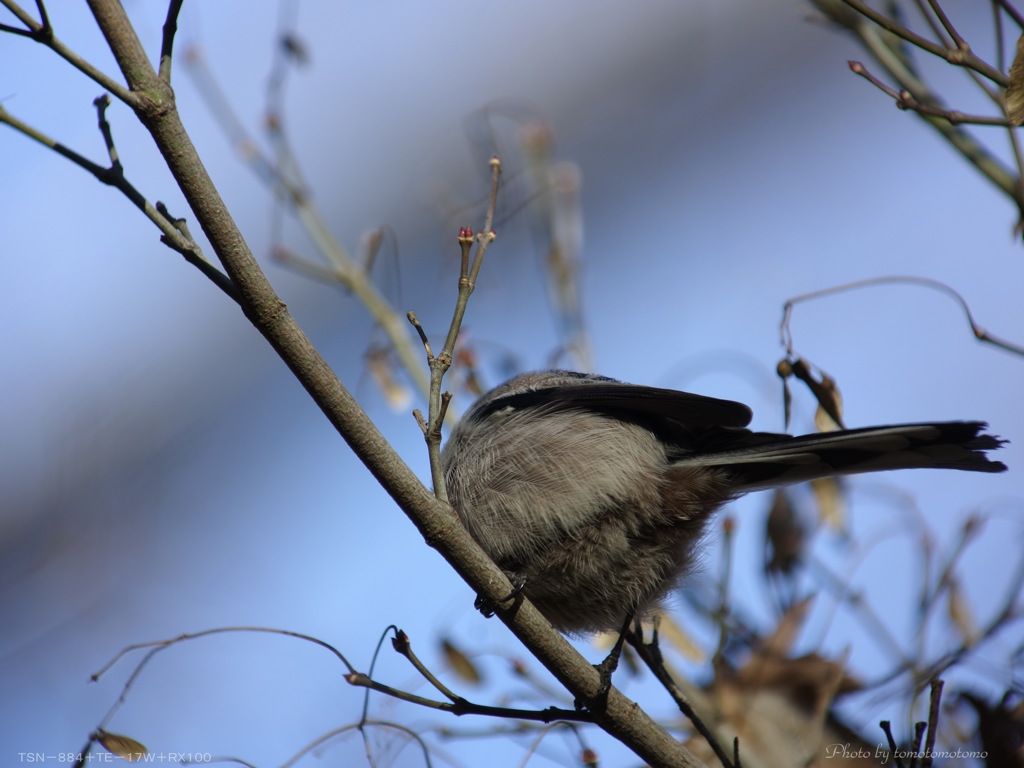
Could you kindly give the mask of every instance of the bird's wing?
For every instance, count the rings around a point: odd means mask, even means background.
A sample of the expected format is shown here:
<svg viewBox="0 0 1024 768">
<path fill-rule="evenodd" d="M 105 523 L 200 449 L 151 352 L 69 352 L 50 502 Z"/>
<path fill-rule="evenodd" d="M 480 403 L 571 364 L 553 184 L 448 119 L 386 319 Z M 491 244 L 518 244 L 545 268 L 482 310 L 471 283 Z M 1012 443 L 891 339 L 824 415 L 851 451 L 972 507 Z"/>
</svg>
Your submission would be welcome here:
<svg viewBox="0 0 1024 768">
<path fill-rule="evenodd" d="M 752 418 L 751 410 L 741 403 L 672 390 L 615 382 L 602 381 L 577 384 L 563 384 L 553 387 L 543 387 L 502 396 L 487 404 L 481 416 L 506 408 L 544 407 L 553 409 L 580 408 L 610 414 L 630 421 L 647 422 L 653 417 L 670 420 L 682 426 L 697 427 L 713 426 L 739 428 L 746 426 Z"/>
</svg>

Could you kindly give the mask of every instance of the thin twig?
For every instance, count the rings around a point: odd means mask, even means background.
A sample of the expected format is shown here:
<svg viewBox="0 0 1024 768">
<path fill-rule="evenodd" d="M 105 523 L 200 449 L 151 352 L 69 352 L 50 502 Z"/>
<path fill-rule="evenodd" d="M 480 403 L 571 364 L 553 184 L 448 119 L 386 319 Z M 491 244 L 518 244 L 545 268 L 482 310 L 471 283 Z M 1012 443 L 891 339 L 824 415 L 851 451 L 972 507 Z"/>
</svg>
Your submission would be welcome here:
<svg viewBox="0 0 1024 768">
<path fill-rule="evenodd" d="M 932 764 L 933 758 L 932 754 L 937 737 L 941 698 L 944 682 L 940 679 L 933 679 L 931 683 L 927 738 L 926 737 L 924 757 L 922 768 L 929 768 Z"/>
<path fill-rule="evenodd" d="M 469 249 L 472 232 L 468 227 L 461 227 L 458 236 L 461 258 L 461 265 L 456 302 L 446 338 L 440 353 L 430 361 L 430 387 L 428 417 L 429 429 L 426 436 L 434 493 L 442 501 L 448 501 L 445 480 L 440 458 L 441 423 L 447 410 L 447 403 L 443 402 L 442 391 L 443 378 L 451 364 L 455 347 L 469 301 L 474 289 L 488 246 L 496 239 L 492 228 L 497 204 L 497 197 L 502 166 L 499 158 L 495 156 L 488 162 L 491 173 L 490 195 L 483 229 L 476 235 L 476 252 L 470 265 Z"/>
<path fill-rule="evenodd" d="M 944 119 L 953 125 L 964 124 L 969 124 L 1010 127 L 1014 124 L 1005 116 L 997 117 L 967 114 L 956 110 L 945 109 L 927 104 L 918 100 L 907 90 L 898 91 L 888 86 L 871 74 L 861 62 L 855 61 L 848 62 L 851 71 L 867 80 L 894 99 L 897 107 L 902 110 L 908 110 Z"/>
<path fill-rule="evenodd" d="M 950 21 L 945 12 L 937 0 L 927 0 L 932 11 L 954 43 L 959 50 L 969 51 L 969 46 Z"/>
<path fill-rule="evenodd" d="M 994 2 L 1006 12 L 1016 22 L 1019 27 L 1024 28 L 1024 16 L 1012 3 L 1007 0 L 994 0 Z"/>
<path fill-rule="evenodd" d="M 392 646 L 398 653 L 405 657 L 424 678 L 436 689 L 452 702 L 457 701 L 460 697 L 448 688 L 427 668 L 413 651 L 409 637 L 404 631 L 395 628 L 395 635 L 392 640 Z"/>
<path fill-rule="evenodd" d="M 737 768 L 719 742 L 716 736 L 698 715 L 690 701 L 671 675 L 665 665 L 658 642 L 656 628 L 649 643 L 644 642 L 641 629 L 635 629 L 627 634 L 627 638 L 658 681 L 669 694 L 682 714 L 691 722 L 695 729 L 706 741 L 725 768 Z"/>
<path fill-rule="evenodd" d="M 919 623 L 922 627 L 927 622 L 929 614 L 941 597 L 952 585 L 954 580 L 956 567 L 964 553 L 981 531 L 981 518 L 972 515 L 962 527 L 962 534 L 956 537 L 954 547 L 934 584 L 925 584 L 921 601 L 918 608 Z"/>
<path fill-rule="evenodd" d="M 895 761 L 897 768 L 903 768 L 903 763 L 900 756 L 901 752 L 899 749 L 892 732 L 890 720 L 882 720 L 879 724 L 887 738 L 888 745 L 890 749 L 890 753 Z"/>
<path fill-rule="evenodd" d="M 972 69 L 1004 88 L 1009 82 L 1006 75 L 980 59 L 969 50 L 951 49 L 935 43 L 911 31 L 891 18 L 869 6 L 860 0 L 841 0 L 847 5 L 869 19 L 880 27 L 892 33 L 923 50 L 950 63 Z"/>
<path fill-rule="evenodd" d="M 139 98 L 122 84 L 93 65 L 67 46 L 54 35 L 52 27 L 41 3 L 37 5 L 41 13 L 42 21 L 35 21 L 15 0 L 0 0 L 1 4 L 13 13 L 25 26 L 26 30 L 19 30 L 6 25 L 0 26 L 0 30 L 29 37 L 35 41 L 48 47 L 77 69 L 96 82 L 104 89 L 112 93 L 120 100 L 133 107 L 139 103 Z"/>
<path fill-rule="evenodd" d="M 93 103 L 97 110 L 98 126 L 104 141 L 110 161 L 110 166 L 107 171 L 115 181 L 123 179 L 123 167 L 120 161 L 113 138 L 111 127 L 106 117 L 106 111 L 111 102 L 109 95 L 105 93 L 95 99 Z"/>
<path fill-rule="evenodd" d="M 407 736 L 418 744 L 425 766 L 431 768 L 432 763 L 428 746 L 420 734 L 415 730 L 394 722 L 375 720 L 367 718 L 355 723 L 336 728 L 321 735 L 306 745 L 282 764 L 279 768 L 290 768 L 306 755 L 317 750 L 321 746 L 331 739 L 350 731 L 357 730 L 365 734 L 368 726 L 387 728 L 393 729 Z M 213 763 L 218 762 L 218 758 L 206 762 Z M 370 765 L 376 765 L 371 756 Z"/>
<path fill-rule="evenodd" d="M 325 648 L 335 655 L 351 673 L 355 671 L 341 652 L 326 642 L 315 637 L 287 630 L 252 626 L 235 626 L 210 629 L 194 633 L 188 633 L 164 640 L 146 642 L 130 645 L 124 648 L 102 667 L 90 677 L 91 681 L 97 681 L 124 657 L 133 651 L 148 648 L 149 650 L 135 667 L 125 683 L 118 698 L 101 721 L 96 730 L 104 730 L 113 716 L 125 702 L 129 691 L 151 659 L 158 653 L 180 642 L 202 638 L 216 634 L 240 632 L 252 632 L 278 634 L 307 641 Z"/>
<path fill-rule="evenodd" d="M 434 357 L 429 340 L 415 313 L 410 310 L 407 314 L 407 318 L 416 331 L 424 348 L 427 357 L 428 363 L 432 361 Z"/>
<path fill-rule="evenodd" d="M 279 160 L 275 164 L 249 135 L 199 50 L 193 47 L 185 58 L 186 66 L 208 107 L 247 166 L 286 204 L 292 209 L 319 252 L 330 266 L 330 270 L 322 273 L 349 290 L 366 309 L 382 329 L 395 352 L 401 365 L 424 397 L 428 397 L 430 389 L 429 377 L 425 374 L 400 314 L 377 289 L 367 273 L 338 241 L 309 194 L 299 165 L 280 125 L 276 126 L 272 135 Z"/>
<path fill-rule="evenodd" d="M 992 345 L 1014 354 L 1024 356 L 1024 346 L 1013 343 L 996 336 L 983 329 L 975 320 L 967 302 L 959 293 L 947 285 L 937 280 L 916 276 L 882 276 L 843 284 L 803 294 L 787 300 L 784 305 L 784 313 L 780 328 L 781 340 L 788 353 L 793 355 L 793 340 L 790 328 L 792 313 L 796 304 L 848 291 L 888 284 L 911 284 L 933 289 L 953 298 L 960 306 L 973 334 L 978 340 Z"/>
<path fill-rule="evenodd" d="M 166 19 L 163 28 L 158 74 L 166 83 L 171 84 L 171 75 L 174 39 L 177 32 L 177 19 L 184 0 L 170 0 Z"/>
<path fill-rule="evenodd" d="M 542 710 L 526 710 L 477 704 L 460 697 L 450 702 L 437 701 L 388 686 L 373 680 L 364 674 L 356 672 L 345 675 L 346 681 L 351 685 L 365 687 L 400 700 L 459 716 L 468 714 L 535 721 L 547 723 L 558 721 L 594 722 L 593 713 L 583 710 L 573 710 L 552 707 Z"/>
<path fill-rule="evenodd" d="M 853 14 L 835 14 L 829 4 L 813 0 L 834 21 L 855 36 L 902 88 L 911 93 L 918 102 L 940 108 L 944 107 L 942 101 L 921 77 L 911 59 L 906 45 L 894 42 L 893 36 L 881 28 Z M 1024 212 L 1024 196 L 1020 182 L 1019 163 L 1016 170 L 1010 168 L 962 126 L 955 125 L 945 118 L 919 112 L 914 113 L 938 132 L 954 149 L 1003 192 Z M 986 88 L 986 93 L 993 94 L 992 89 Z"/>
<path fill-rule="evenodd" d="M 496 203 L 500 177 L 502 170 L 501 160 L 496 156 L 492 156 L 489 163 L 491 171 L 491 184 L 489 200 L 483 229 L 477 236 L 478 247 L 474 262 L 468 277 L 471 291 L 475 285 L 487 248 L 496 236 L 493 225 L 496 209 Z"/>
<path fill-rule="evenodd" d="M 1016 571 L 1010 580 L 1006 595 L 1001 609 L 977 633 L 980 638 L 987 639 L 992 637 L 1006 625 L 1024 618 L 1018 605 L 1018 600 L 1024 586 L 1024 558 L 1020 558 Z M 919 681 L 928 681 L 938 677 L 951 667 L 957 664 L 968 654 L 978 649 L 982 643 L 964 641 L 955 649 L 947 653 L 923 669 L 917 676 Z"/>
<path fill-rule="evenodd" d="M 101 97 L 94 102 L 99 115 L 99 124 L 111 161 L 111 167 L 100 166 L 40 131 L 16 118 L 0 104 L 0 121 L 69 160 L 95 177 L 98 181 L 117 189 L 148 217 L 161 231 L 161 242 L 177 252 L 198 269 L 234 301 L 239 302 L 237 289 L 229 278 L 204 256 L 201 249 L 187 233 L 187 229 L 180 221 L 168 216 L 161 204 L 153 205 L 125 178 L 113 141 L 112 135 L 104 113 L 109 100 Z"/>
</svg>

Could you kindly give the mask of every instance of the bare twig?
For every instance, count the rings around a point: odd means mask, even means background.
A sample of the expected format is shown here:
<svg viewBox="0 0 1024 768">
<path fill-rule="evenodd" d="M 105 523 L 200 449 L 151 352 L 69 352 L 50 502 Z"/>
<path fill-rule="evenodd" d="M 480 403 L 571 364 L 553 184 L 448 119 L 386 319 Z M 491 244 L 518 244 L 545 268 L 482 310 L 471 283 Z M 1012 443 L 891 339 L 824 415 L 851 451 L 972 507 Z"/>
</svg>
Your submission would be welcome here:
<svg viewBox="0 0 1024 768">
<path fill-rule="evenodd" d="M 108 94 L 104 94 L 95 99 L 93 103 L 97 110 L 98 126 L 106 146 L 111 164 L 107 172 L 113 180 L 106 182 L 113 184 L 124 179 L 123 167 L 119 159 L 109 122 L 106 117 L 106 111 L 111 102 Z"/>
<path fill-rule="evenodd" d="M 902 760 L 900 756 L 901 752 L 893 735 L 890 721 L 886 720 L 882 720 L 879 724 L 886 736 L 891 755 L 895 761 L 897 768 L 904 768 Z"/>
<path fill-rule="evenodd" d="M 581 722 L 592 722 L 594 716 L 589 712 L 551 707 L 544 710 L 525 710 L 514 708 L 494 707 L 472 703 L 447 688 L 419 659 L 412 650 L 408 635 L 395 627 L 395 636 L 392 643 L 396 651 L 409 660 L 420 674 L 437 690 L 448 699 L 450 703 L 437 702 L 382 686 L 366 678 L 354 683 L 367 686 L 401 699 L 433 708 L 452 712 L 457 715 L 476 714 L 543 722 L 547 723 L 562 720 Z"/>
<path fill-rule="evenodd" d="M 447 493 L 440 455 L 441 425 L 447 409 L 447 401 L 442 398 L 443 377 L 452 363 L 455 347 L 469 300 L 473 292 L 488 247 L 495 238 L 493 225 L 502 166 L 499 158 L 495 156 L 490 159 L 491 183 L 489 200 L 483 230 L 476 235 L 476 254 L 471 260 L 472 230 L 466 227 L 460 228 L 458 239 L 461 256 L 461 264 L 457 298 L 446 338 L 439 355 L 430 357 L 428 348 L 428 362 L 430 370 L 430 385 L 427 440 L 428 452 L 435 495 L 443 501 L 447 501 Z"/>
<path fill-rule="evenodd" d="M 934 129 L 963 157 L 1011 199 L 1019 209 L 1024 221 L 1024 189 L 1021 184 L 1020 174 L 1021 162 L 1018 156 L 1015 169 L 1008 166 L 964 127 L 951 122 L 944 113 L 959 114 L 946 109 L 942 100 L 923 79 L 911 58 L 909 48 L 901 38 L 886 30 L 895 27 L 910 34 L 896 19 L 888 19 L 885 25 L 874 23 L 877 10 L 863 16 L 859 11 L 865 4 L 844 0 L 811 0 L 834 23 L 850 32 L 904 90 L 911 94 L 915 102 L 940 111 L 943 116 L 918 110 L 913 112 Z M 970 69 L 966 69 L 989 97 L 1002 107 L 1000 92 L 1008 80 L 1004 77 L 995 84 L 998 88 L 982 83 L 977 73 Z M 931 43 L 930 47 L 942 52 L 951 51 L 959 56 L 959 49 Z M 1010 141 L 1016 144 L 1014 132 L 1009 129 Z M 991 73 L 1000 71 L 990 67 Z"/>
<path fill-rule="evenodd" d="M 97 98 L 94 103 L 97 108 L 100 129 L 103 135 L 111 162 L 109 167 L 100 166 L 40 131 L 16 118 L 0 104 L 0 121 L 69 160 L 95 177 L 98 181 L 117 189 L 148 217 L 161 231 L 161 241 L 180 254 L 190 263 L 197 268 L 235 302 L 239 300 L 237 291 L 229 278 L 206 259 L 200 248 L 189 234 L 182 220 L 172 219 L 161 204 L 153 205 L 126 178 L 115 148 L 110 128 L 105 116 L 105 111 L 110 102 L 107 96 Z"/>
<path fill-rule="evenodd" d="M 415 313 L 410 310 L 407 314 L 407 318 L 416 331 L 424 348 L 427 357 L 428 363 L 432 361 L 434 357 L 429 340 Z"/>
<path fill-rule="evenodd" d="M 407 659 L 430 684 L 447 698 L 452 701 L 456 701 L 459 697 L 442 683 L 422 662 L 412 650 L 410 639 L 404 631 L 396 628 L 392 643 L 393 648 Z"/>
<path fill-rule="evenodd" d="M 184 0 L 170 0 L 166 19 L 163 28 L 162 41 L 159 64 L 159 75 L 166 83 L 171 84 L 171 75 L 174 39 L 177 31 L 177 19 Z"/>
<path fill-rule="evenodd" d="M 149 649 L 142 659 L 138 662 L 124 685 L 118 698 L 101 721 L 96 730 L 103 731 L 114 715 L 126 701 L 128 693 L 146 666 L 157 653 L 181 642 L 207 637 L 216 634 L 243 632 L 278 634 L 303 640 L 320 646 L 330 651 L 345 665 L 350 674 L 356 672 L 342 653 L 331 645 L 317 638 L 288 630 L 251 626 L 235 626 L 210 629 L 194 633 L 188 633 L 164 640 L 146 642 L 130 645 L 121 650 L 109 661 L 90 677 L 91 681 L 97 681 L 124 657 L 136 650 Z"/>
<path fill-rule="evenodd" d="M 807 293 L 790 299 L 785 302 L 783 319 L 780 325 L 780 332 L 782 343 L 788 354 L 793 355 L 793 338 L 789 327 L 793 310 L 796 304 L 839 293 L 887 284 L 910 284 L 930 288 L 950 296 L 959 304 L 974 335 L 978 340 L 992 345 L 1014 354 L 1024 355 L 1024 347 L 996 336 L 983 329 L 975 320 L 968 304 L 960 294 L 946 284 L 934 279 L 916 276 L 883 276 L 839 285 Z"/>
<path fill-rule="evenodd" d="M 365 744 L 367 727 L 385 728 L 395 730 L 413 740 L 419 747 L 425 766 L 431 768 L 433 764 L 428 746 L 422 737 L 417 731 L 394 722 L 377 720 L 366 718 L 359 722 L 339 727 L 319 736 L 281 764 L 280 768 L 290 768 L 300 761 L 305 756 L 313 752 L 330 740 L 342 734 L 358 729 L 363 735 Z M 368 754 L 369 765 L 377 765 L 372 756 Z M 218 757 L 206 762 L 212 763 L 219 762 Z M 249 766 L 248 762 L 242 765 Z"/>
<path fill-rule="evenodd" d="M 961 124 L 972 124 L 1005 127 L 1010 127 L 1014 124 L 1005 116 L 995 117 L 968 114 L 955 110 L 941 108 L 919 101 L 907 90 L 898 91 L 888 86 L 871 74 L 861 62 L 849 61 L 849 66 L 852 71 L 870 82 L 895 100 L 897 108 L 904 110 L 910 110 L 923 114 L 941 118 L 954 125 Z"/>
<path fill-rule="evenodd" d="M 1006 75 L 979 58 L 970 49 L 948 48 L 913 32 L 892 18 L 876 10 L 860 0 L 840 0 L 845 4 L 887 31 L 905 40 L 914 46 L 950 63 L 972 69 L 1002 87 L 1009 83 Z"/>
<path fill-rule="evenodd" d="M 26 36 L 37 42 L 50 48 L 69 63 L 129 106 L 137 106 L 138 97 L 117 81 L 93 65 L 59 40 L 55 35 L 42 3 L 38 4 L 42 21 L 35 21 L 15 0 L 0 0 L 1 4 L 13 13 L 25 26 L 24 30 L 5 25 L 0 25 L 0 31 Z"/>
<path fill-rule="evenodd" d="M 994 3 L 999 7 L 1013 19 L 1019 27 L 1024 28 L 1024 15 L 1008 0 L 994 0 Z"/>
<path fill-rule="evenodd" d="M 915 722 L 914 729 L 914 734 L 911 751 L 911 755 L 910 768 L 917 768 L 918 759 L 921 752 L 921 746 L 927 727 L 927 723 L 923 721 Z"/>
<path fill-rule="evenodd" d="M 929 768 L 934 760 L 932 755 L 937 737 L 941 698 L 944 682 L 939 679 L 933 679 L 931 682 L 927 737 L 925 745 L 922 768 Z"/>
<path fill-rule="evenodd" d="M 592 712 L 552 707 L 542 710 L 527 710 L 478 704 L 456 696 L 452 702 L 441 702 L 416 695 L 378 682 L 361 673 L 356 672 L 345 675 L 346 681 L 351 685 L 364 687 L 406 702 L 460 716 L 469 714 L 549 723 L 559 721 L 593 722 L 595 716 Z"/>
<path fill-rule="evenodd" d="M 927 0 L 929 7 L 941 24 L 943 28 L 950 37 L 958 50 L 969 51 L 969 46 L 950 21 L 944 10 L 936 0 Z"/>
<path fill-rule="evenodd" d="M 956 537 L 953 549 L 940 571 L 937 579 L 932 583 L 926 583 L 922 585 L 922 594 L 918 605 L 919 624 L 924 625 L 928 618 L 930 613 L 941 597 L 951 586 L 955 578 L 955 570 L 963 554 L 973 542 L 980 532 L 982 527 L 982 519 L 976 516 L 970 516 L 962 527 L 962 535 Z"/>
<path fill-rule="evenodd" d="M 658 681 L 669 694 L 682 714 L 691 722 L 695 729 L 706 741 L 725 768 L 738 768 L 739 763 L 734 764 L 730 757 L 721 745 L 715 735 L 699 716 L 691 703 L 669 672 L 665 665 L 658 642 L 656 628 L 650 643 L 644 642 L 641 627 L 638 623 L 635 629 L 627 633 L 627 638 Z"/>
<path fill-rule="evenodd" d="M 310 196 L 300 166 L 287 141 L 279 114 L 271 121 L 271 136 L 278 156 L 276 161 L 267 156 L 256 141 L 251 138 L 198 49 L 191 49 L 186 57 L 186 65 L 207 105 L 247 166 L 286 204 L 292 209 L 319 252 L 331 267 L 318 270 L 306 262 L 298 266 L 308 274 L 340 284 L 350 291 L 367 310 L 386 335 L 402 366 L 425 398 L 429 395 L 429 378 L 425 373 L 399 313 L 377 289 L 366 271 L 337 240 Z M 294 260 L 288 259 L 291 266 L 297 266 Z M 274 254 L 283 253 L 278 246 Z"/>
</svg>

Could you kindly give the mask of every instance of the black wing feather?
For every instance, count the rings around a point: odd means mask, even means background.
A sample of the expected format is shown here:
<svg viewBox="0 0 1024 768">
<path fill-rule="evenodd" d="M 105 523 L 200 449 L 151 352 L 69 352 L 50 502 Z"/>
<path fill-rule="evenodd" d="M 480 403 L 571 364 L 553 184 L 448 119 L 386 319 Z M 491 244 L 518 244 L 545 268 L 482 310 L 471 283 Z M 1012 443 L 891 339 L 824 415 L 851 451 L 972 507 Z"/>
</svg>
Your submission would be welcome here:
<svg viewBox="0 0 1024 768">
<path fill-rule="evenodd" d="M 752 411 L 742 403 L 672 390 L 609 381 L 541 388 L 506 395 L 488 403 L 472 416 L 480 418 L 507 407 L 522 408 L 543 406 L 547 408 L 582 408 L 641 423 L 647 422 L 653 417 L 668 419 L 682 426 L 695 427 L 714 426 L 736 428 L 747 426 L 752 417 Z"/>
</svg>

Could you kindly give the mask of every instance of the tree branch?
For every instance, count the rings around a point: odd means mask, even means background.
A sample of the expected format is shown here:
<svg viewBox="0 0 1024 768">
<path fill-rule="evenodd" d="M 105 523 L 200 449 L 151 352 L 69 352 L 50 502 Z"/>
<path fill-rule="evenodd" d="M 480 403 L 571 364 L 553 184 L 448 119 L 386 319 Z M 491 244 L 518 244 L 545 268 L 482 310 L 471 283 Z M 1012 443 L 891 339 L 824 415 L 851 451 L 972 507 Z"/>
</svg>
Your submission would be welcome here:
<svg viewBox="0 0 1024 768">
<path fill-rule="evenodd" d="M 300 328 L 263 273 L 217 192 L 178 116 L 171 87 L 153 70 L 121 4 L 115 0 L 89 0 L 89 6 L 132 91 L 137 95 L 135 112 L 149 132 L 230 278 L 238 288 L 242 311 L 280 356 L 347 443 L 417 527 L 427 544 L 439 551 L 455 570 L 481 595 L 498 602 L 511 590 L 508 580 L 468 534 L 449 505 L 435 499 L 389 445 Z M 498 615 L 541 662 L 578 698 L 589 701 L 600 691 L 599 673 L 525 600 L 516 606 L 497 610 Z M 595 722 L 642 758 L 658 766 L 696 766 L 701 763 L 619 691 L 610 690 L 606 708 L 593 713 Z"/>
</svg>

